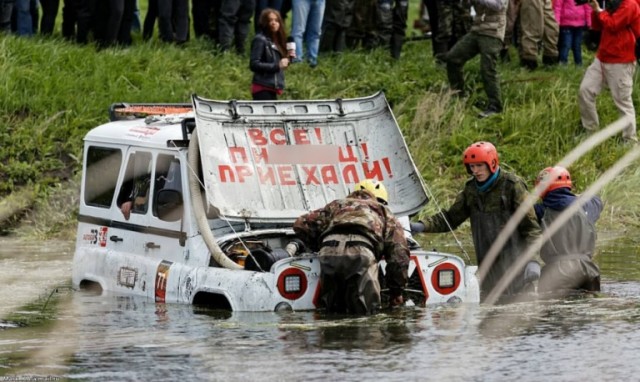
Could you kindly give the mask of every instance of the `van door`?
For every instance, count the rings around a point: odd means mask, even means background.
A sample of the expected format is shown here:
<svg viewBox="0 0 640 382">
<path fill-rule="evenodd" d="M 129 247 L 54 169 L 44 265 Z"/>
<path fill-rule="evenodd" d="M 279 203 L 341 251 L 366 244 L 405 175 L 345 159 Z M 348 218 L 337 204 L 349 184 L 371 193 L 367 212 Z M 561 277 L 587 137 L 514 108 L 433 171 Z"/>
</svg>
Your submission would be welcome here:
<svg viewBox="0 0 640 382">
<path fill-rule="evenodd" d="M 185 221 L 185 212 L 183 188 L 183 170 L 181 158 L 173 153 L 159 153 L 155 158 L 151 199 L 151 207 L 148 213 L 148 224 L 145 237 L 144 248 L 147 253 L 161 259 L 176 262 L 187 262 L 189 253 L 186 246 Z"/>
<path fill-rule="evenodd" d="M 145 241 L 144 235 L 149 224 L 150 196 L 152 192 L 152 161 L 153 157 L 150 151 L 130 148 L 120 178 L 116 202 L 112 207 L 112 216 L 111 233 L 109 239 L 113 243 L 113 248 L 119 251 L 134 253 L 140 255 L 146 254 L 144 245 Z"/>
</svg>

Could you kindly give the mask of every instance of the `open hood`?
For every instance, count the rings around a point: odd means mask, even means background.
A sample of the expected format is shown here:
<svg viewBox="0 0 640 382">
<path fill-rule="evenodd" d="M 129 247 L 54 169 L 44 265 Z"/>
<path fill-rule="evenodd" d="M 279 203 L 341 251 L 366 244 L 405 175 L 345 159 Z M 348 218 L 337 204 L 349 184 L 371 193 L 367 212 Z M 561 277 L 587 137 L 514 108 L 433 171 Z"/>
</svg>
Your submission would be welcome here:
<svg viewBox="0 0 640 382">
<path fill-rule="evenodd" d="M 384 95 L 380 92 L 370 97 L 331 100 L 261 101 L 234 101 L 224 102 L 204 99 L 194 95 L 193 102 L 207 201 L 218 209 L 221 217 L 231 220 L 245 220 L 256 223 L 274 222 L 283 223 L 293 222 L 297 217 L 311 210 L 322 207 L 330 201 L 347 196 L 358 182 L 366 178 L 376 178 L 384 183 L 389 193 L 389 207 L 398 216 L 417 213 L 428 201 L 422 179 L 417 171 L 400 130 Z"/>
</svg>

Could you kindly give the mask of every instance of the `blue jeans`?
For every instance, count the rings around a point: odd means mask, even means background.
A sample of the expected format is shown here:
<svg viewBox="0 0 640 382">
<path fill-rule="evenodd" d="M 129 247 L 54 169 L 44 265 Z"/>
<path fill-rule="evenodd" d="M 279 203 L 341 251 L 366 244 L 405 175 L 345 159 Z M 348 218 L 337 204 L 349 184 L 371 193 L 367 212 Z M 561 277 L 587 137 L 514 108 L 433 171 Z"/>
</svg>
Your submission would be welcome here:
<svg viewBox="0 0 640 382">
<path fill-rule="evenodd" d="M 16 22 L 17 28 L 16 33 L 20 36 L 33 36 L 33 25 L 31 13 L 31 0 L 16 0 L 14 6 L 16 9 L 16 15 L 17 17 Z"/>
<path fill-rule="evenodd" d="M 322 24 L 325 6 L 325 0 L 292 0 L 292 36 L 296 44 L 296 52 L 297 60 L 301 61 L 304 57 L 303 52 L 303 37 L 308 57 L 307 59 L 311 65 L 316 67 L 320 40 Z"/>
<path fill-rule="evenodd" d="M 560 32 L 558 45 L 559 55 L 559 62 L 562 64 L 568 64 L 568 58 L 569 50 L 572 50 L 575 65 L 582 65 L 582 53 L 583 27 L 568 27 L 560 27 Z"/>
</svg>

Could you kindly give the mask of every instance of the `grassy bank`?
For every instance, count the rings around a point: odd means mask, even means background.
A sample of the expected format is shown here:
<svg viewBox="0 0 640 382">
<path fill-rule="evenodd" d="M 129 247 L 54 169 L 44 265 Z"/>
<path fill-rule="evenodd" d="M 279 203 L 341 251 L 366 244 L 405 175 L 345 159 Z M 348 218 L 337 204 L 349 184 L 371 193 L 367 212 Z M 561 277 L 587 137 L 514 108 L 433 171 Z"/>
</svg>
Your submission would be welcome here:
<svg viewBox="0 0 640 382">
<path fill-rule="evenodd" d="M 108 120 L 107 107 L 115 102 L 188 102 L 192 93 L 215 99 L 248 99 L 251 74 L 248 68 L 248 57 L 215 53 L 207 43 L 193 40 L 181 48 L 154 42 L 138 42 L 131 48 L 96 51 L 93 46 L 79 46 L 59 40 L 0 37 L 0 195 L 6 195 L 23 186 L 31 187 L 36 193 L 41 215 L 29 219 L 45 220 L 35 232 L 46 237 L 69 231 L 75 217 L 77 184 L 68 180 L 77 180 L 82 152 L 82 138 L 89 129 Z M 512 62 L 500 66 L 505 112 L 501 115 L 483 120 L 477 119 L 475 104 L 484 98 L 477 59 L 468 63 L 465 69 L 471 96 L 467 99 L 453 99 L 447 89 L 446 72 L 432 61 L 430 40 L 406 43 L 401 61 L 393 62 L 386 51 L 363 51 L 320 57 L 320 65 L 314 70 L 303 64 L 293 65 L 287 72 L 287 88 L 282 99 L 310 99 L 366 96 L 384 89 L 418 166 L 439 204 L 447 207 L 467 176 L 461 164 L 461 153 L 472 141 L 489 140 L 497 145 L 503 167 L 522 175 L 531 185 L 540 169 L 555 163 L 586 137 L 580 128 L 576 95 L 584 69 L 571 66 L 527 72 L 518 67 L 515 50 Z M 640 199 L 636 190 L 640 183 L 640 174 L 636 163 L 622 176 L 608 185 L 602 194 L 607 206 L 601 226 L 614 229 L 639 227 Z M 589 152 L 570 168 L 578 191 L 584 190 L 627 151 L 615 137 Z M 617 119 L 617 112 L 607 92 L 597 99 L 602 123 L 607 124 Z M 435 212 L 435 204 L 431 203 L 423 213 Z M 593 56 L 587 52 L 584 61 L 589 63 Z"/>
</svg>

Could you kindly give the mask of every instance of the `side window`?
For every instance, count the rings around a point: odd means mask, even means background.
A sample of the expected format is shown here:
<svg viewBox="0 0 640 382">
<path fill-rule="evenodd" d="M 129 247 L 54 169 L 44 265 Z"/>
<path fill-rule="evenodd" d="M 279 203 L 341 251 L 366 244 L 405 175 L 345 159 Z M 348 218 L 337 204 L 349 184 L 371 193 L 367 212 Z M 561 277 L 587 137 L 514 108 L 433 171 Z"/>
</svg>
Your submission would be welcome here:
<svg viewBox="0 0 640 382">
<path fill-rule="evenodd" d="M 154 190 L 156 196 L 153 201 L 154 205 L 153 211 L 153 215 L 167 221 L 173 221 L 182 217 L 181 209 L 177 209 L 182 205 L 182 199 L 176 199 L 172 196 L 167 196 L 165 192 L 164 198 L 158 198 L 159 192 L 165 190 L 171 190 L 179 192 L 182 196 L 182 178 L 181 174 L 180 161 L 176 156 L 162 154 L 157 157 L 155 173 L 155 185 Z M 167 207 L 176 208 L 175 212 L 167 215 Z M 159 209 L 164 211 L 163 216 L 158 215 Z"/>
<path fill-rule="evenodd" d="M 122 161 L 122 154 L 121 149 L 90 146 L 87 153 L 84 194 L 84 202 L 88 205 L 98 207 L 110 208 L 115 192 L 118 176 Z"/>
<path fill-rule="evenodd" d="M 150 153 L 138 151 L 130 154 L 128 160 L 124 179 L 118 195 L 117 204 L 128 221 L 128 213 L 134 213 L 143 214 L 147 212 L 149 204 L 149 196 L 151 184 L 151 161 L 152 157 Z"/>
</svg>

